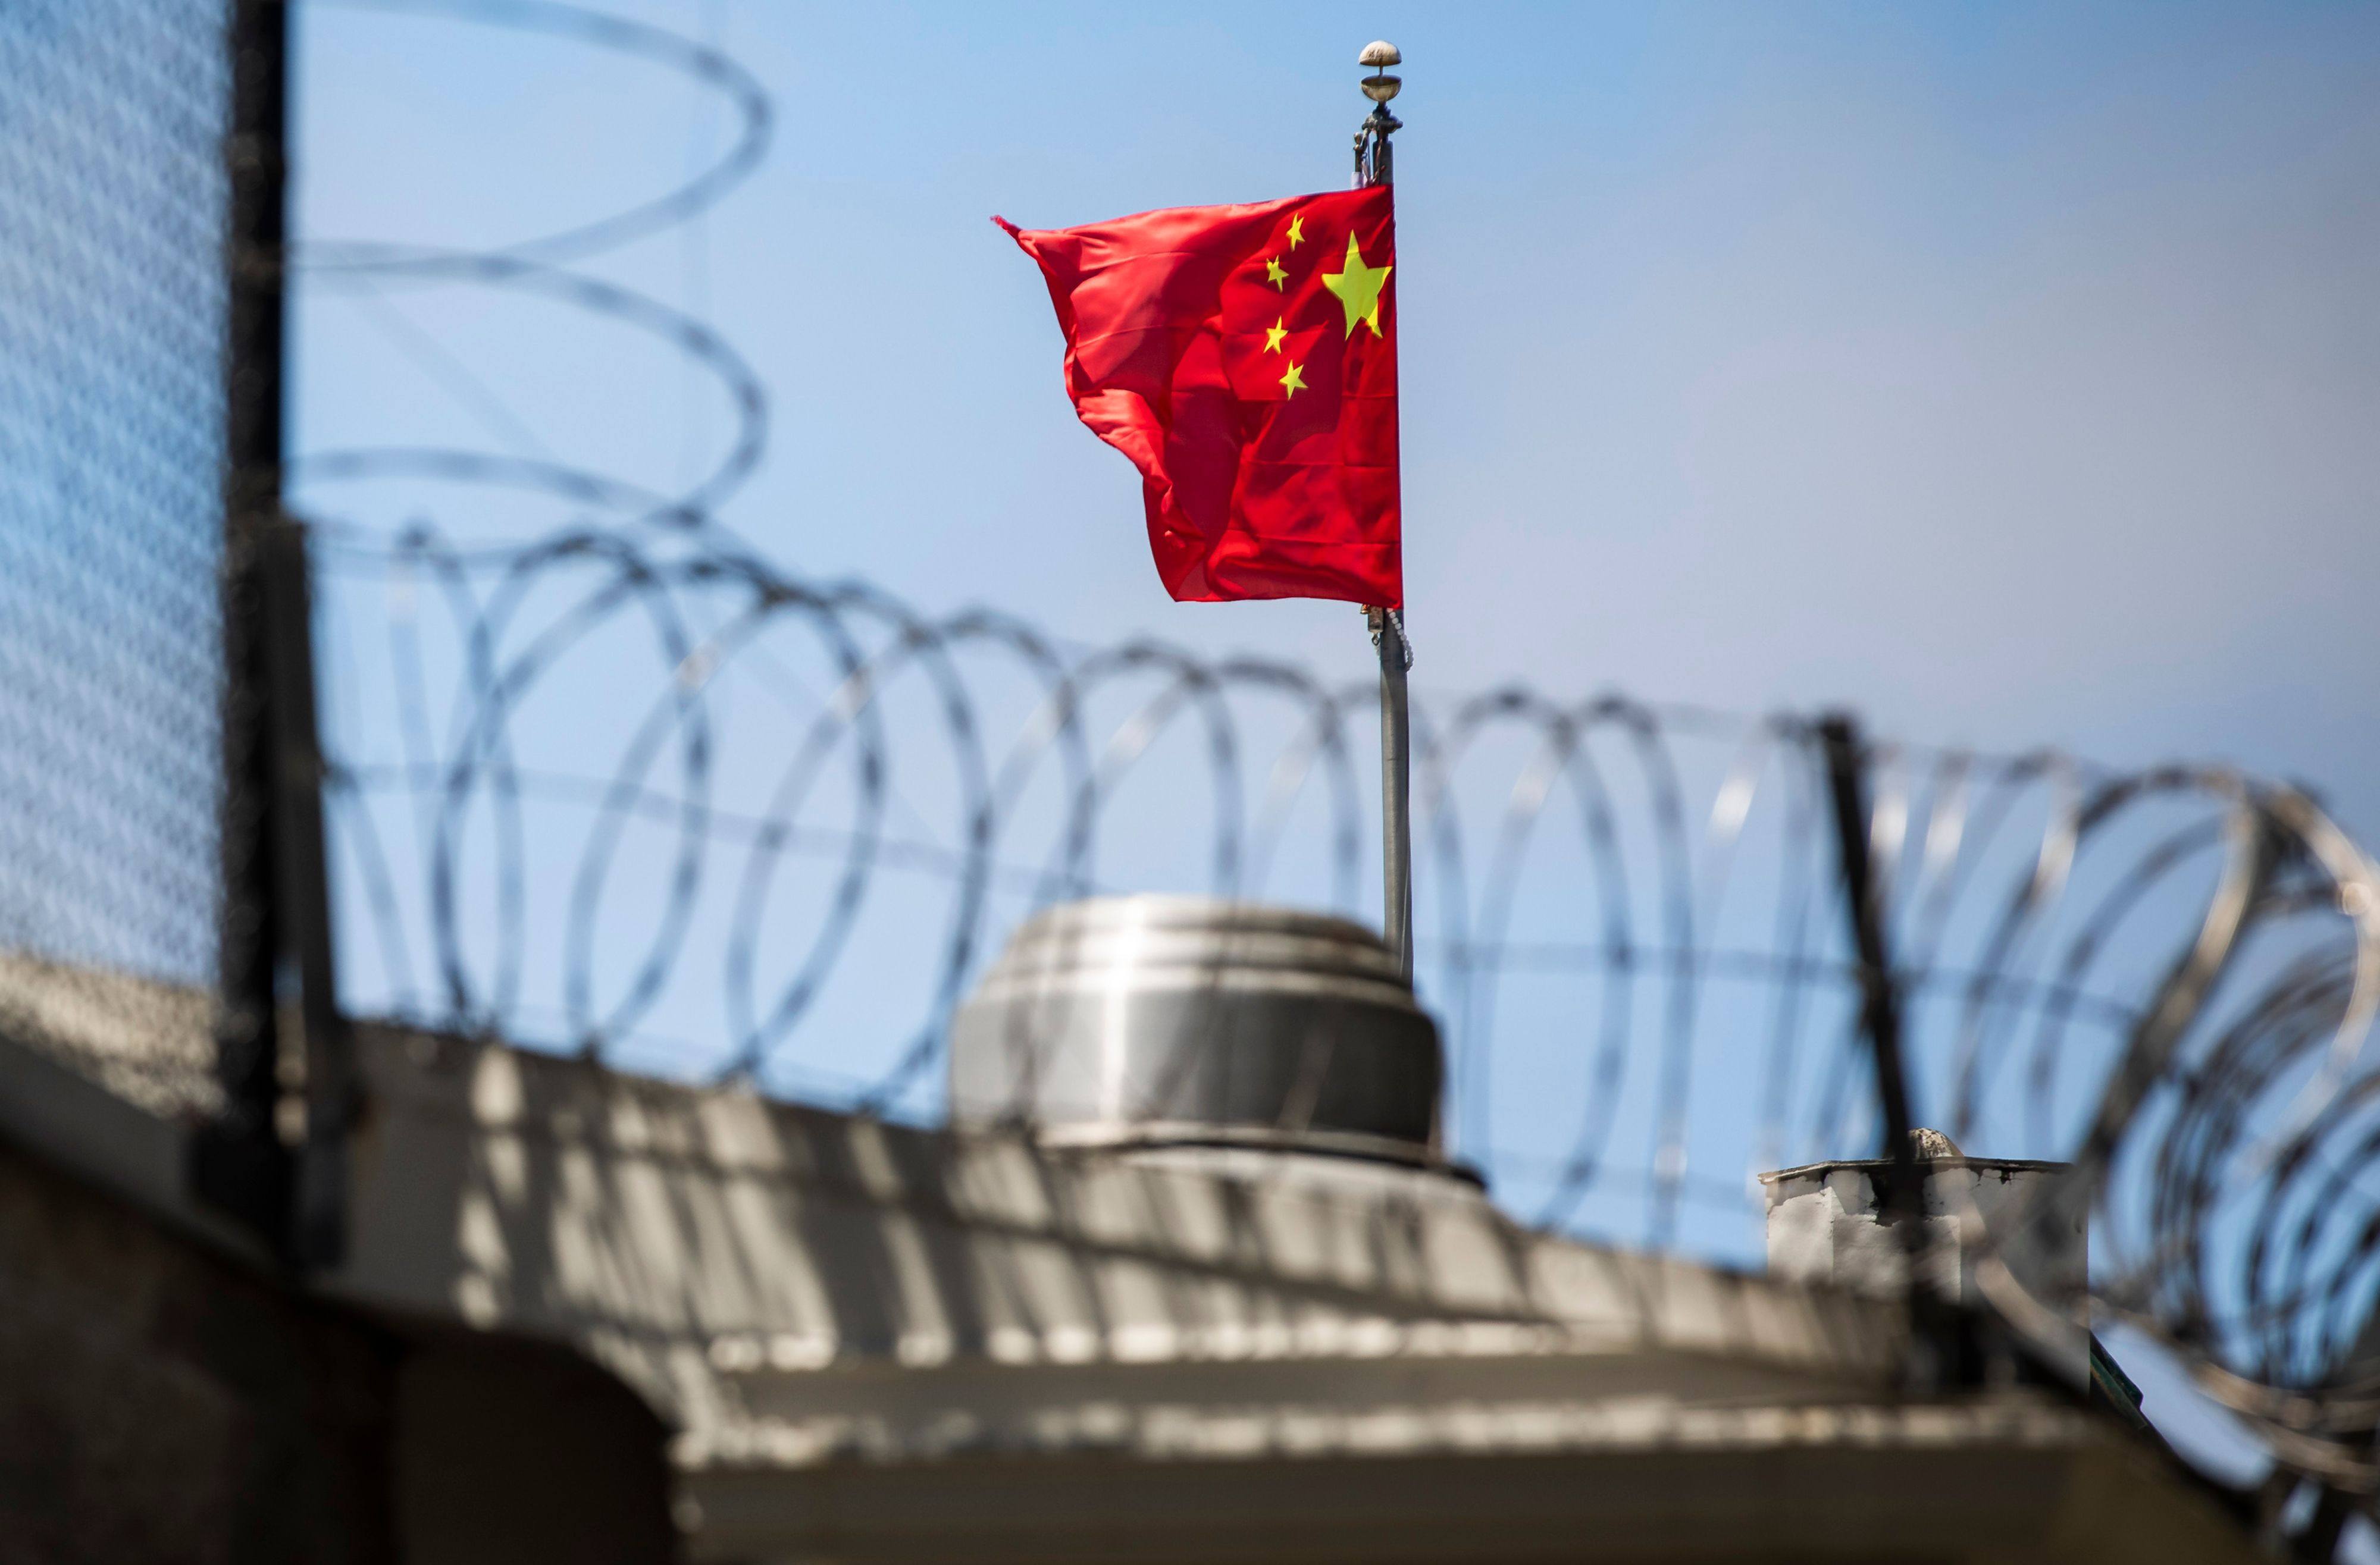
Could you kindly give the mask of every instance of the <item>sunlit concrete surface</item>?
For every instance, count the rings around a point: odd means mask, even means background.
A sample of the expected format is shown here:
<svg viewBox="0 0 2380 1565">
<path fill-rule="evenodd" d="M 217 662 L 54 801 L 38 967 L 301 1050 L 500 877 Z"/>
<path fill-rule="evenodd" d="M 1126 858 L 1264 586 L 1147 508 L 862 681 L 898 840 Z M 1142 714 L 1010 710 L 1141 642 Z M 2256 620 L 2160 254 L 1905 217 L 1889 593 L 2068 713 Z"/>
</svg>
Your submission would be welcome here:
<svg viewBox="0 0 2380 1565">
<path fill-rule="evenodd" d="M 2169 1463 L 2088 1410 L 2030 1389 L 1911 1401 L 1895 1393 L 1903 1328 L 1891 1304 L 1529 1232 L 1459 1177 L 1318 1158 L 1055 1153 L 1006 1134 L 947 1135 L 763 1100 L 745 1091 L 659 1084 L 488 1042 L 367 1026 L 358 1038 L 370 1106 L 352 1149 L 356 1200 L 347 1262 L 315 1284 L 332 1299 L 401 1328 L 564 1345 L 612 1371 L 660 1417 L 674 1477 L 674 1517 L 693 1560 L 1669 1559 L 2246 1559 L 2243 1536 Z M 171 1180 L 189 1121 L 155 1112 L 13 1037 L 0 1039 L 0 1134 L 59 1159 L 212 1248 L 239 1248 Z"/>
<path fill-rule="evenodd" d="M 680 1518 L 694 1559 L 1724 1558 L 1798 1553 L 2010 1559 L 2233 1558 L 2238 1541 L 2207 1505 L 2089 1413 L 2033 1391 L 1910 1406 L 1892 1394 L 1903 1328 L 1891 1305 L 1527 1232 L 1459 1178 L 1313 1159 L 1133 1159 L 1047 1153 L 1012 1136 L 936 1134 L 717 1091 L 676 1087 L 493 1046 L 377 1030 L 365 1038 L 376 1110 L 358 1163 L 362 1198 L 352 1264 L 334 1285 L 350 1297 L 573 1341 L 640 1389 L 675 1429 Z M 2137 1512 L 2129 1534 L 2102 1525 L 2119 1510 Z"/>
</svg>

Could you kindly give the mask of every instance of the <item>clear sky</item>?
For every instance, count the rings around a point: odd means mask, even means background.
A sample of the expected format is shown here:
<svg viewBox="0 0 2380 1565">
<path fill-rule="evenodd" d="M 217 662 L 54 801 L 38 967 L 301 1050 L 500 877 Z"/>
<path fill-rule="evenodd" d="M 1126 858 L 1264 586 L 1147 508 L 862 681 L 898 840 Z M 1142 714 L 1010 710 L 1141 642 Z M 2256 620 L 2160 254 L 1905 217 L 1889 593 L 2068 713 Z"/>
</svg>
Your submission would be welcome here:
<svg viewBox="0 0 2380 1565">
<path fill-rule="evenodd" d="M 606 9 L 717 44 L 772 95 L 775 141 L 761 171 L 706 215 L 587 268 L 712 322 L 769 389 L 769 455 L 722 516 L 794 574 L 870 578 L 933 613 L 989 602 L 1092 644 L 1148 632 L 1213 653 L 1254 649 L 1360 678 L 1370 655 L 1352 609 L 1315 603 L 1173 606 L 1148 561 L 1135 474 L 1077 425 L 1060 387 L 1058 334 L 1039 277 L 987 218 L 1057 226 L 1157 206 L 1258 199 L 1344 186 L 1361 43 L 1387 36 L 1405 52 L 1397 168 L 1408 603 L 1424 692 L 1464 691 L 1518 676 L 1565 698 L 1606 688 L 1742 711 L 1849 702 L 1907 738 L 2010 750 L 2052 742 L 2117 763 L 2210 757 L 2311 782 L 2367 843 L 2380 842 L 2380 741 L 2366 712 L 2380 655 L 2380 6 L 2137 4 L 1549 6 L 809 6 L 747 0 L 607 0 Z M 489 248 L 592 219 L 679 183 L 726 146 L 732 116 L 682 77 L 579 42 L 316 1 L 302 9 L 297 156 L 301 233 Z M 309 288 L 299 319 L 298 447 L 453 443 L 585 464 L 665 490 L 715 461 L 734 425 L 718 383 L 635 331 L 515 293 Z M 520 536 L 552 515 L 395 489 L 314 492 L 320 509 L 395 523 L 419 513 L 465 536 Z"/>
<path fill-rule="evenodd" d="M 929 609 L 989 599 L 1091 641 L 1145 629 L 1208 648 L 1258 648 L 1359 670 L 1365 650 L 1345 610 L 1318 604 L 1173 607 L 1146 560 L 1134 473 L 1075 424 L 1057 383 L 1058 337 L 1034 272 L 985 218 L 1056 225 L 1159 205 L 1258 198 L 1343 183 L 1358 44 L 1389 35 L 1406 52 L 1399 173 L 1409 595 L 1424 685 L 1466 688 L 1518 673 L 1562 692 L 1603 686 L 1742 709 L 1850 700 L 1910 737 L 2011 747 L 2054 740 L 2113 759 L 2214 755 L 2318 782 L 2366 837 L 2380 832 L 2379 752 L 2364 710 L 2376 657 L 2380 431 L 2380 7 L 2348 4 L 1448 6 L 811 6 L 653 0 L 620 11 L 721 43 L 769 87 L 780 118 L 768 166 L 704 222 L 606 261 L 604 270 L 713 319 L 771 388 L 771 455 L 727 516 L 794 569 L 868 575 Z M 306 13 L 300 172 L 307 232 L 490 243 L 596 214 L 681 177 L 723 133 L 726 116 L 678 78 L 582 46 L 460 24 L 313 6 Z M 479 370 L 553 449 L 674 478 L 726 420 L 701 382 L 566 318 L 440 298 L 395 303 L 432 333 L 485 331 L 501 353 Z M 405 419 L 487 441 L 488 426 L 427 383 L 351 306 L 310 313 L 300 428 L 317 444 Z"/>
</svg>

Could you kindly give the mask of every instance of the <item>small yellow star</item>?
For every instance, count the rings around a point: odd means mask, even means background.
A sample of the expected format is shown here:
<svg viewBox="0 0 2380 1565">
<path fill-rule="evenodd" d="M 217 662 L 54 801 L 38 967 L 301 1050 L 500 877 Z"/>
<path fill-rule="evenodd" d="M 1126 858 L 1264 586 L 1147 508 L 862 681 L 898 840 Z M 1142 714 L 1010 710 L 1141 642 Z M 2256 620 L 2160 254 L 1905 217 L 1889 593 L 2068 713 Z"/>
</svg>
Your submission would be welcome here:
<svg viewBox="0 0 2380 1565">
<path fill-rule="evenodd" d="M 1280 352 L 1285 334 L 1285 318 L 1278 318 L 1275 326 L 1266 329 L 1267 338 L 1264 352 Z"/>
<path fill-rule="evenodd" d="M 1285 391 L 1285 398 L 1293 397 L 1295 391 L 1306 388 L 1301 373 L 1302 366 L 1292 362 L 1280 381 Z"/>
<path fill-rule="evenodd" d="M 1285 271 L 1281 265 L 1276 258 L 1268 258 L 1266 262 L 1267 273 L 1267 280 L 1273 282 L 1278 289 L 1284 287 L 1286 275 Z"/>
<path fill-rule="evenodd" d="M 1293 249 L 1303 241 L 1302 213 L 1293 215 L 1288 233 L 1288 246 Z"/>
</svg>

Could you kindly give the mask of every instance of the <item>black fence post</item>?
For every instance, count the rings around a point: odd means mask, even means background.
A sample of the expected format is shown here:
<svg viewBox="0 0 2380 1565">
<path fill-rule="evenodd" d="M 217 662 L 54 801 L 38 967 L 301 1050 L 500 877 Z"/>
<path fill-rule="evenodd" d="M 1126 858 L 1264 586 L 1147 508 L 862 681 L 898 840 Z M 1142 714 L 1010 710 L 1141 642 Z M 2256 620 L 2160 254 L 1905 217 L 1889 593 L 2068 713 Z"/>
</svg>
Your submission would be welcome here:
<svg viewBox="0 0 2380 1565">
<path fill-rule="evenodd" d="M 1862 997 L 1862 1027 L 1870 1049 L 1884 1140 L 1883 1156 L 1891 1165 L 1881 1210 L 1900 1231 L 1907 1273 L 1913 1344 L 1912 1378 L 1936 1380 L 1949 1368 L 1950 1312 L 1925 1273 L 1925 1172 L 1917 1157 L 1903 1051 L 1899 991 L 1888 952 L 1882 892 L 1870 854 L 1868 806 L 1864 782 L 1865 749 L 1856 719 L 1845 711 L 1824 715 L 1816 724 L 1828 774 L 1846 914 L 1855 951 Z"/>
<path fill-rule="evenodd" d="M 257 563 L 261 579 L 265 695 L 270 747 L 274 925 L 280 942 L 279 970 L 295 982 L 300 1052 L 296 1096 L 301 1122 L 289 1218 L 291 1256 L 302 1266 L 335 1264 L 344 1249 L 346 1134 L 358 1103 L 350 1033 L 337 1001 L 322 799 L 325 769 L 319 741 L 311 638 L 313 622 L 307 536 L 298 523 L 276 516 L 258 540 Z"/>
<path fill-rule="evenodd" d="M 282 510 L 288 9 L 285 0 L 232 0 L 227 42 L 232 99 L 225 152 L 226 172 L 223 622 L 224 679 L 217 1065 L 224 1111 L 198 1138 L 191 1178 L 198 1194 L 254 1231 L 279 1256 L 304 1267 L 337 1259 L 344 1207 L 344 1136 L 355 1094 L 346 1030 L 337 1007 L 332 956 L 305 539 Z"/>
</svg>

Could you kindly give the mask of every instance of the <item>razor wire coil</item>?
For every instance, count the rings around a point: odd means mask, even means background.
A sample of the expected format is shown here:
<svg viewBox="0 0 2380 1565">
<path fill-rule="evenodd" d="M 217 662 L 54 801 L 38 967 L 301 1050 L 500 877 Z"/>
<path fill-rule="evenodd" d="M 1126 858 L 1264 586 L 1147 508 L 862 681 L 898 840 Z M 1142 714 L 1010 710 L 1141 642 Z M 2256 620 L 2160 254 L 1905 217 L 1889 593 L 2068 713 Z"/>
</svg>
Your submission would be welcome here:
<svg viewBox="0 0 2380 1565">
<path fill-rule="evenodd" d="M 305 285 L 369 298 L 382 289 L 491 288 L 557 301 L 669 345 L 724 387 L 735 425 L 711 467 L 674 490 L 519 452 L 403 446 L 310 453 L 291 471 L 315 530 L 327 638 L 373 696 L 339 712 L 332 828 L 374 976 L 356 1002 L 443 1027 L 537 1039 L 617 1065 L 750 1081 L 877 1112 L 927 1113 L 947 1019 L 1005 925 L 1039 904 L 1111 888 L 1117 846 L 1161 843 L 1176 875 L 1221 896 L 1288 895 L 1354 911 L 1366 889 L 1363 768 L 1372 687 L 1272 659 L 1205 659 L 1149 639 L 1087 649 L 990 611 L 928 614 L 868 584 L 811 582 L 752 549 L 720 516 L 762 458 L 769 406 L 759 375 L 703 322 L 585 268 L 717 200 L 760 161 L 771 127 L 767 91 L 717 49 L 558 4 L 374 6 L 527 29 L 637 56 L 723 95 L 737 124 L 727 152 L 671 193 L 549 235 L 465 252 L 386 241 L 308 243 Z M 2380 1262 L 2380 1080 L 2364 1048 L 2380 990 L 2380 874 L 2301 791 L 2214 766 L 2113 770 L 2047 751 L 2010 757 L 1884 744 L 1866 754 L 1871 835 L 1925 1121 L 2071 1159 L 2096 1208 L 2092 1297 L 2051 1305 L 2133 1323 L 2167 1341 L 2291 1464 L 2346 1492 L 2373 1489 Z M 1608 1226 L 1621 1202 L 1652 1244 L 1681 1245 L 1694 1208 L 1730 1207 L 1744 1171 L 1864 1150 L 1876 1139 L 1813 727 L 1798 715 L 1733 715 L 1510 687 L 1416 700 L 1418 919 L 1426 991 L 1449 1028 L 1462 1146 L 1547 1225 Z M 347 518 L 342 497 L 374 480 L 438 491 L 461 511 L 504 495 L 538 495 L 570 519 L 499 540 L 424 521 L 391 529 Z M 849 1071 L 833 997 L 880 971 L 880 947 L 925 957 L 868 1071 Z M 599 742 L 571 724 L 595 710 L 616 720 Z"/>
</svg>

